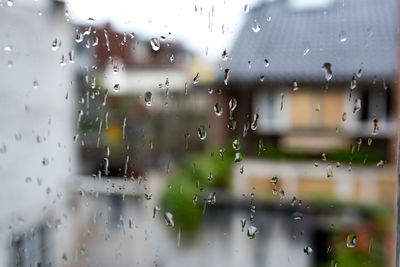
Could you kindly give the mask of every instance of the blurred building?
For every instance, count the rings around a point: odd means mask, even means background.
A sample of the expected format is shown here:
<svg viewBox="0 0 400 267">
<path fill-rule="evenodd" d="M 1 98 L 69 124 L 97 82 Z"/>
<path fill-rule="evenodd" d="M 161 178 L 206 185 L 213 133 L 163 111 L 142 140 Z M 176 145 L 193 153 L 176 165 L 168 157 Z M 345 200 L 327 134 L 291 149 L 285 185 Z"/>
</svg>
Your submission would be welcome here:
<svg viewBox="0 0 400 267">
<path fill-rule="evenodd" d="M 200 68 L 207 70 L 207 63 L 188 50 L 180 43 L 175 41 L 168 35 L 146 40 L 132 32 L 124 33 L 115 30 L 108 24 L 104 26 L 89 23 L 85 26 L 77 26 L 77 37 L 82 36 L 82 41 L 77 44 L 80 56 L 87 58 L 86 69 L 81 74 L 81 90 L 78 99 L 90 99 L 91 104 L 82 103 L 81 108 L 83 114 L 80 133 L 83 144 L 81 152 L 82 158 L 85 163 L 84 173 L 96 173 L 99 169 L 104 175 L 104 157 L 108 160 L 109 176 L 138 176 L 150 168 L 166 169 L 169 164 L 173 165 L 175 161 L 182 157 L 187 148 L 185 144 L 197 139 L 195 130 L 207 114 L 208 99 L 204 97 L 204 84 L 214 78 L 211 71 L 203 71 L 199 82 L 194 89 L 193 80 Z M 192 148 L 201 147 L 198 141 Z M 182 133 L 177 137 L 176 132 Z"/>
<path fill-rule="evenodd" d="M 73 62 L 73 31 L 64 14 L 64 3 L 57 1 L 2 1 L 0 4 L 1 36 L 0 67 L 1 78 L 0 101 L 2 109 L 1 116 L 2 126 L 0 132 L 1 161 L 0 165 L 2 186 L 0 210 L 0 266 L 59 266 L 71 258 L 74 252 L 75 223 L 67 224 L 69 220 L 74 220 L 74 204 L 66 190 L 69 179 L 77 170 L 76 151 L 72 139 L 76 117 L 74 105 L 75 78 L 77 67 Z"/>
<path fill-rule="evenodd" d="M 226 87 L 227 97 L 217 100 L 226 104 L 233 96 L 237 101 L 237 107 L 232 113 L 237 126 L 230 136 L 240 136 L 247 155 L 257 156 L 258 145 L 264 145 L 262 154 L 305 162 L 301 165 L 281 162 L 278 166 L 271 162 L 271 169 L 262 164 L 245 162 L 247 187 L 242 177 L 237 179 L 241 185 L 237 190 L 254 186 L 262 189 L 263 178 L 281 175 L 288 184 L 285 188 L 290 194 L 311 197 L 315 194 L 323 195 L 327 194 L 342 200 L 359 201 L 384 201 L 391 204 L 395 195 L 393 169 L 389 166 L 379 169 L 389 162 L 393 154 L 393 139 L 395 127 L 393 108 L 395 99 L 391 97 L 394 89 L 396 62 L 396 40 L 397 10 L 396 1 L 377 2 L 373 1 L 289 1 L 264 2 L 251 10 L 237 39 L 222 66 L 217 86 Z M 227 88 L 223 83 L 225 69 L 230 69 Z M 223 131 L 216 131 L 217 142 L 225 139 Z M 360 168 L 365 174 L 352 167 L 358 164 L 368 164 Z M 328 179 L 328 168 L 333 170 L 333 179 Z M 225 114 L 225 125 L 229 123 L 228 114 Z M 253 131 L 250 126 L 255 122 L 257 130 Z M 316 167 L 310 169 L 313 160 Z"/>
</svg>

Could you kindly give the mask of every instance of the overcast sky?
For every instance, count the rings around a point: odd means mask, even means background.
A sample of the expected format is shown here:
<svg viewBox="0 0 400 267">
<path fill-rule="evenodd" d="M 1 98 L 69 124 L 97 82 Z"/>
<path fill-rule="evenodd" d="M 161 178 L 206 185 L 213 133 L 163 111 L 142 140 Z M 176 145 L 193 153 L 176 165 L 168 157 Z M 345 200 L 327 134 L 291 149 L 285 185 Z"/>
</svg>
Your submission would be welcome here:
<svg viewBox="0 0 400 267">
<path fill-rule="evenodd" d="M 244 18 L 250 14 L 244 12 L 244 7 L 247 3 L 251 9 L 258 1 L 256 0 L 182 0 L 159 0 L 155 1 L 135 0 L 131 1 L 127 0 L 68 0 L 67 8 L 73 21 L 85 22 L 90 17 L 94 19 L 98 23 L 103 23 L 109 21 L 118 29 L 122 31 L 133 31 L 145 38 L 157 37 L 161 35 L 167 36 L 169 31 L 173 40 L 181 41 L 190 49 L 203 55 L 207 46 L 209 47 L 209 53 L 210 57 L 219 56 L 222 52 L 224 48 L 229 48 L 236 35 L 240 29 Z M 212 22 L 212 29 L 209 28 L 209 22 Z M 214 8 L 214 13 L 210 20 L 209 19 Z"/>
</svg>

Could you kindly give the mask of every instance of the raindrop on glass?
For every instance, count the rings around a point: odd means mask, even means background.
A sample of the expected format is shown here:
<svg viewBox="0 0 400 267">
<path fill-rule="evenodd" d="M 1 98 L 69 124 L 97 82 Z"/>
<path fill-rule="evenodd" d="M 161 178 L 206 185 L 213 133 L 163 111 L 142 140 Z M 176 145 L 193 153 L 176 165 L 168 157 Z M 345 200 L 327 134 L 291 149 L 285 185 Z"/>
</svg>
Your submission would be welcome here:
<svg viewBox="0 0 400 267">
<path fill-rule="evenodd" d="M 332 76 L 332 72 L 331 65 L 332 67 L 331 63 L 327 62 L 323 64 L 322 69 L 323 70 L 325 75 L 325 79 L 328 81 L 331 80 Z"/>
<path fill-rule="evenodd" d="M 240 150 L 240 142 L 239 138 L 235 138 L 237 139 L 234 139 L 232 143 L 232 147 L 236 150 Z"/>
<path fill-rule="evenodd" d="M 167 225 L 167 226 L 174 227 L 173 215 L 169 212 L 165 212 L 164 214 L 164 218 L 165 222 Z"/>
<path fill-rule="evenodd" d="M 61 41 L 56 38 L 55 38 L 52 43 L 52 51 L 55 51 L 59 49 L 61 45 Z"/>
<path fill-rule="evenodd" d="M 158 39 L 159 38 L 152 38 L 150 42 L 151 46 L 154 51 L 158 51 L 160 48 L 160 43 Z"/>
<path fill-rule="evenodd" d="M 201 140 L 205 140 L 207 135 L 205 126 L 203 125 L 201 125 L 198 129 L 198 135 L 200 139 Z"/>
<path fill-rule="evenodd" d="M 356 98 L 353 106 L 353 113 L 354 113 L 358 112 L 361 108 L 361 99 L 357 98 L 357 100 Z"/>
<path fill-rule="evenodd" d="M 333 170 L 331 166 L 332 165 L 328 165 L 326 169 L 327 173 L 327 177 L 329 178 L 333 177 Z"/>
<path fill-rule="evenodd" d="M 223 61 L 226 61 L 228 58 L 228 54 L 226 49 L 225 48 L 221 56 Z"/>
<path fill-rule="evenodd" d="M 230 73 L 230 69 L 225 69 L 224 74 L 224 84 L 227 85 L 228 85 L 229 77 Z"/>
<path fill-rule="evenodd" d="M 120 85 L 119 84 L 115 84 L 113 88 L 113 89 L 115 92 L 119 92 L 120 90 Z"/>
<path fill-rule="evenodd" d="M 193 79 L 193 84 L 197 84 L 199 81 L 199 71 Z"/>
<path fill-rule="evenodd" d="M 354 234 L 350 234 L 347 236 L 346 243 L 347 247 L 350 248 L 354 248 L 356 245 L 356 235 Z"/>
<path fill-rule="evenodd" d="M 146 106 L 151 106 L 152 104 L 152 93 L 149 91 L 147 91 L 144 96 L 144 101 L 145 99 Z"/>
<path fill-rule="evenodd" d="M 258 32 L 260 31 L 260 24 L 255 20 L 252 25 L 252 28 L 253 32 L 257 33 Z"/>
<path fill-rule="evenodd" d="M 249 12 L 249 6 L 250 5 L 246 4 L 244 6 L 244 12 L 247 13 Z"/>
<path fill-rule="evenodd" d="M 339 36 L 339 41 L 343 43 L 344 41 L 345 43 L 347 39 L 347 35 L 346 32 L 342 31 L 341 31 L 338 36 Z"/>
<path fill-rule="evenodd" d="M 241 162 L 243 157 L 242 158 L 242 154 L 240 152 L 236 152 L 235 155 L 234 162 L 237 162 L 235 163 L 240 162 Z"/>
<path fill-rule="evenodd" d="M 377 135 L 379 131 L 379 123 L 377 119 L 373 119 L 372 122 L 373 128 L 371 134 L 373 135 Z"/>
<path fill-rule="evenodd" d="M 214 106 L 214 111 L 217 116 L 221 116 L 223 112 L 223 107 L 221 103 L 216 103 Z"/>
<path fill-rule="evenodd" d="M 294 80 L 293 83 L 293 91 L 298 91 L 298 88 L 299 90 L 298 84 L 296 80 Z"/>
<path fill-rule="evenodd" d="M 248 228 L 247 235 L 249 239 L 254 239 L 258 230 L 257 229 L 255 226 L 251 226 Z"/>
</svg>

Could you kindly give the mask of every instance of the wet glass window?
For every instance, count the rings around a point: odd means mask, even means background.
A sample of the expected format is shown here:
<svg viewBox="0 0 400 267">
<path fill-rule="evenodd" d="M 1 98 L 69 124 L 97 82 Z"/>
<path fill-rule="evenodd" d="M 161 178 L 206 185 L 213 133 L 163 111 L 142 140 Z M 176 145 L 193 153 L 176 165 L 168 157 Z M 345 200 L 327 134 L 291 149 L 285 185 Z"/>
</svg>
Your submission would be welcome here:
<svg viewBox="0 0 400 267">
<path fill-rule="evenodd" d="M 398 109 L 398 3 L 394 0 L 277 0 L 213 1 L 209 0 L 163 1 L 0 0 L 0 104 L 2 108 L 0 134 L 0 266 L 281 266 L 312 267 L 365 266 L 377 267 L 398 266 L 397 239 Z"/>
</svg>

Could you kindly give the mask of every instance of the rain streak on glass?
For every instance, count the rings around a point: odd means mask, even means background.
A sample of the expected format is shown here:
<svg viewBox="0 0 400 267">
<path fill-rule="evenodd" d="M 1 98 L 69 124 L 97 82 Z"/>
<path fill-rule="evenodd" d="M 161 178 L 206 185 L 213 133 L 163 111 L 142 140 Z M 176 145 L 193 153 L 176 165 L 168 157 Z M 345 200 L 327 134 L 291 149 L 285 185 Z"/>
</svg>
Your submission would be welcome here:
<svg viewBox="0 0 400 267">
<path fill-rule="evenodd" d="M 280 95 L 280 111 L 284 110 L 283 109 L 284 103 L 284 95 L 282 92 Z"/>
<path fill-rule="evenodd" d="M 197 84 L 199 81 L 199 71 L 193 79 L 193 84 Z"/>
<path fill-rule="evenodd" d="M 205 140 L 207 135 L 206 129 L 204 125 L 200 125 L 202 126 L 199 126 L 198 131 L 198 135 L 200 139 L 201 140 Z"/>
<path fill-rule="evenodd" d="M 152 93 L 149 91 L 147 91 L 144 96 L 144 101 L 145 99 L 146 106 L 151 106 L 152 104 Z"/>
</svg>

